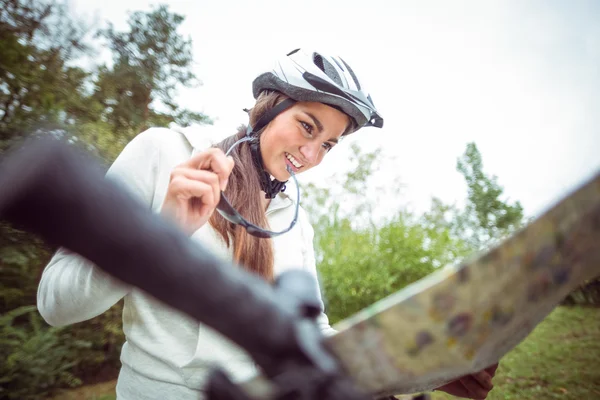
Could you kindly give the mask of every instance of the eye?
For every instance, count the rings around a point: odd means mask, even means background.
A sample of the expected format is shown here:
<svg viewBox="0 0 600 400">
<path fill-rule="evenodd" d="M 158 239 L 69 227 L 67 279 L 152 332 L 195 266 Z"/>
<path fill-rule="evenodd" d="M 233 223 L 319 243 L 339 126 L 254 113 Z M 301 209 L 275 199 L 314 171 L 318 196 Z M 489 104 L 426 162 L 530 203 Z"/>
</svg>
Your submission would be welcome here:
<svg viewBox="0 0 600 400">
<path fill-rule="evenodd" d="M 333 147 L 333 145 L 327 142 L 323 143 L 322 145 L 326 152 L 329 152 Z"/>
<path fill-rule="evenodd" d="M 313 131 L 313 126 L 308 123 L 304 122 L 305 121 L 300 121 L 300 122 L 305 130 L 309 135 L 312 135 Z"/>
</svg>

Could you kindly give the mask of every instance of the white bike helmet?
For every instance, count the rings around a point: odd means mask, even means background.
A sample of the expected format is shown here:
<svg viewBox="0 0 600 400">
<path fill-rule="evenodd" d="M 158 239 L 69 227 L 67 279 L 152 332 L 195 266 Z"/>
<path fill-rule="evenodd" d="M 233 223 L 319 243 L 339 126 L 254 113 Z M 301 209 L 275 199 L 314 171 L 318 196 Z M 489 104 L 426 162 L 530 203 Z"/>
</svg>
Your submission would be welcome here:
<svg viewBox="0 0 600 400">
<path fill-rule="evenodd" d="M 253 94 L 256 99 L 263 90 L 273 90 L 281 92 L 296 101 L 310 101 L 323 103 L 335 107 L 351 117 L 355 124 L 353 132 L 365 126 L 383 127 L 383 119 L 377 111 L 369 94 L 364 91 L 359 81 L 350 66 L 341 57 L 328 56 L 315 52 L 306 52 L 296 48 L 276 63 L 274 70 L 260 74 L 253 82 Z"/>
</svg>

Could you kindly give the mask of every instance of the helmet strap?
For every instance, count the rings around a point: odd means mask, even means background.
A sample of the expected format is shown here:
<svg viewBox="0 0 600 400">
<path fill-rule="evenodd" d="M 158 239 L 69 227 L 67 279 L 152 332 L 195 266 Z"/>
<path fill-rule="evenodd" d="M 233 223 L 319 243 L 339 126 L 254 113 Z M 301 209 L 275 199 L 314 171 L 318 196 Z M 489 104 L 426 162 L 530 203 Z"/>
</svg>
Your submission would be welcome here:
<svg viewBox="0 0 600 400">
<path fill-rule="evenodd" d="M 296 102 L 295 100 L 288 98 L 283 101 L 274 107 L 270 110 L 264 113 L 253 128 L 249 123 L 246 132 L 246 136 L 251 136 L 255 135 L 259 132 L 278 115 L 282 112 L 294 105 Z"/>
<path fill-rule="evenodd" d="M 265 170 L 261 152 L 260 149 L 260 140 L 253 140 L 250 144 L 250 148 L 254 166 L 258 173 L 262 190 L 265 192 L 265 198 L 272 199 L 280 192 L 284 192 L 286 188 L 286 181 L 282 182 L 275 179 L 271 179 L 271 175 Z M 246 136 L 257 136 L 259 132 L 279 114 L 294 105 L 296 102 L 291 99 L 286 99 L 270 110 L 265 113 L 257 122 L 254 128 L 249 124 L 246 132 Z"/>
<path fill-rule="evenodd" d="M 260 141 L 252 141 L 250 144 L 250 148 L 254 166 L 258 173 L 260 181 L 261 188 L 265 193 L 265 198 L 272 199 L 280 192 L 285 192 L 287 181 L 283 182 L 279 181 L 276 179 L 271 179 L 271 175 L 265 170 L 260 150 Z"/>
</svg>

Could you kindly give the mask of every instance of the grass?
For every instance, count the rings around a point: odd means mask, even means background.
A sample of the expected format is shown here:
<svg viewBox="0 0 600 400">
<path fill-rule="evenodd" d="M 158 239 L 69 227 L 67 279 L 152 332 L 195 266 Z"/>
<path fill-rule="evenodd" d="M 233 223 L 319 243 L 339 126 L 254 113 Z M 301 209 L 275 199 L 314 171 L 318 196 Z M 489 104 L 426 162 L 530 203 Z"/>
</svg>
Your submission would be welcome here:
<svg viewBox="0 0 600 400">
<path fill-rule="evenodd" d="M 74 389 L 62 391 L 52 398 L 52 400 L 116 400 L 115 392 L 116 380 L 84 386 Z"/>
<path fill-rule="evenodd" d="M 568 400 L 587 400 L 600 399 L 600 308 L 568 307 L 559 307 L 544 321 L 537 327 L 533 333 L 502 360 L 494 381 L 495 387 L 487 398 L 491 400 L 519 400 L 524 399 L 547 400 L 555 399 Z M 114 400 L 115 381 L 80 388 L 62 393 L 53 400 Z M 435 392 L 431 395 L 433 400 L 448 400 L 457 398 L 441 393 Z"/>
<path fill-rule="evenodd" d="M 502 360 L 494 381 L 494 387 L 487 400 L 509 400 L 532 399 L 541 400 L 560 399 L 587 400 L 600 399 L 600 308 L 566 307 L 559 307 L 535 329 L 533 333 Z M 456 399 L 452 396 L 436 392 L 431 395 L 433 400 Z"/>
</svg>

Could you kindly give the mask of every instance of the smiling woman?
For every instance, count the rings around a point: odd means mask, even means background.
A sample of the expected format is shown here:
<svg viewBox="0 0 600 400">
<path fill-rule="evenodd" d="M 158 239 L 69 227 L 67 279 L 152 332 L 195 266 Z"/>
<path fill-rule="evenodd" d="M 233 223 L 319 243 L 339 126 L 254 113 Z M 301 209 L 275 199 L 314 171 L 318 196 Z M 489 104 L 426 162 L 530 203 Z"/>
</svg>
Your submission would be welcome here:
<svg viewBox="0 0 600 400">
<path fill-rule="evenodd" d="M 366 126 L 383 127 L 383 121 L 352 69 L 340 58 L 317 53 L 294 50 L 279 61 L 273 69 L 258 76 L 252 85 L 256 103 L 249 113 L 249 125 L 212 147 L 201 135 L 154 127 L 142 133 L 129 143 L 111 167 L 108 175 L 126 186 L 150 210 L 172 220 L 195 241 L 225 260 L 232 261 L 270 282 L 287 270 L 300 268 L 313 275 L 317 283 L 312 228 L 306 214 L 299 204 L 299 189 L 286 191 L 289 177 L 317 166 L 341 138 Z M 117 399 L 174 399 L 187 400 L 203 398 L 208 374 L 214 367 L 222 367 L 234 381 L 241 381 L 256 373 L 255 363 L 244 351 L 209 328 L 184 314 L 169 307 L 142 291 L 111 278 L 85 259 L 61 248 L 44 270 L 38 292 L 38 310 L 50 325 L 66 325 L 93 318 L 124 298 L 123 327 L 126 338 L 121 355 L 122 366 L 117 384 Z M 490 375 L 483 372 L 456 385 L 472 385 L 472 395 L 482 399 L 489 390 Z M 333 333 L 322 305 L 316 322 L 324 334 Z M 449 386 L 443 389 L 451 392 L 457 388 Z"/>
<path fill-rule="evenodd" d="M 295 50 L 278 61 L 273 69 L 257 76 L 252 87 L 256 102 L 248 114 L 250 123 L 219 143 L 212 144 L 201 134 L 152 127 L 129 143 L 110 168 L 108 175 L 122 183 L 152 211 L 172 220 L 195 241 L 199 242 L 227 261 L 232 261 L 270 282 L 288 269 L 301 268 L 316 276 L 312 228 L 305 212 L 299 204 L 298 187 L 288 190 L 290 174 L 302 173 L 318 165 L 341 137 L 366 126 L 382 127 L 383 121 L 352 70 L 342 59 L 318 53 Z M 208 373 L 214 366 L 221 366 L 236 382 L 255 373 L 255 364 L 243 350 L 202 324 L 157 301 L 146 293 L 115 280 L 96 268 L 88 260 L 61 248 L 45 268 L 38 291 L 38 307 L 42 316 L 52 325 L 66 325 L 93 318 L 124 298 L 123 327 L 126 338 L 121 355 L 122 366 L 117 384 L 118 400 L 175 398 L 184 400 L 202 398 Z M 323 307 L 317 321 L 323 334 L 333 333 Z"/>
<path fill-rule="evenodd" d="M 318 165 L 326 154 L 338 143 L 340 137 L 349 130 L 351 126 L 350 119 L 346 114 L 334 108 L 321 103 L 311 102 L 302 102 L 295 105 L 278 115 L 265 130 L 261 137 L 261 154 L 266 169 L 277 179 L 281 181 L 286 180 L 289 175 L 284 166 L 289 165 L 295 173 L 306 171 Z"/>
</svg>

